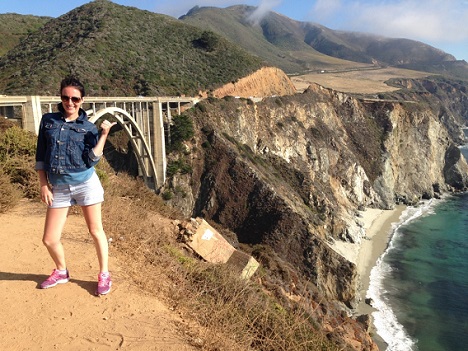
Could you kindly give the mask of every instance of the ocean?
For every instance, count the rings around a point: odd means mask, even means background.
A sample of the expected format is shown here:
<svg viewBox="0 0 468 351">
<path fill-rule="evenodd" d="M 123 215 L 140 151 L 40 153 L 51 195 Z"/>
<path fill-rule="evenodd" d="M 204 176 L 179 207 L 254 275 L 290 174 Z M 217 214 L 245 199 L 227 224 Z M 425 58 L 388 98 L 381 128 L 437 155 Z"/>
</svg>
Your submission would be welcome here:
<svg viewBox="0 0 468 351">
<path fill-rule="evenodd" d="M 394 222 L 388 247 L 371 272 L 370 285 L 366 296 L 371 298 L 377 311 L 373 312 L 374 324 L 378 333 L 388 345 L 387 351 L 468 351 L 468 193 L 463 193 L 423 202 L 417 206 L 407 208 L 400 217 L 399 224 Z"/>
</svg>

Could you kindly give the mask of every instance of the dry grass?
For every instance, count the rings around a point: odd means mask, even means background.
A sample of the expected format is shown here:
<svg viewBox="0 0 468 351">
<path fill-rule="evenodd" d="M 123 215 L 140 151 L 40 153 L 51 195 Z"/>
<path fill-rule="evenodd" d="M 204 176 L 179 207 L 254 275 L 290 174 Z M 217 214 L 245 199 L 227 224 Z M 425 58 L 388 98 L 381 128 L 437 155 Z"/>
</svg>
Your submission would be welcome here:
<svg viewBox="0 0 468 351">
<path fill-rule="evenodd" d="M 185 324 L 180 326 L 191 343 L 203 350 L 213 351 L 218 350 L 234 351 L 259 350 L 295 351 L 308 350 L 337 350 L 315 326 L 314 321 L 300 308 L 285 307 L 258 282 L 262 280 L 258 276 L 250 281 L 242 280 L 231 268 L 221 265 L 214 265 L 204 262 L 187 250 L 184 244 L 178 241 L 179 234 L 176 220 L 183 219 L 177 210 L 167 207 L 161 198 L 146 188 L 143 183 L 124 175 L 111 176 L 106 181 L 106 200 L 103 208 L 106 233 L 113 238 L 112 244 L 127 263 L 126 271 L 140 287 L 153 294 L 158 294 L 173 310 L 177 310 L 185 320 Z M 111 173 L 106 162 L 100 162 L 100 172 Z"/>
<path fill-rule="evenodd" d="M 107 188 L 105 205 L 103 209 L 106 231 L 113 239 L 112 244 L 127 263 L 126 271 L 139 286 L 165 300 L 172 309 L 179 311 L 187 322 L 183 327 L 191 343 L 203 350 L 279 350 L 329 350 L 333 349 L 324 336 L 315 329 L 303 312 L 298 313 L 286 309 L 274 298 L 265 292 L 264 288 L 256 282 L 242 280 L 229 267 L 209 264 L 200 260 L 185 249 L 184 245 L 177 241 L 178 230 L 174 220 L 165 216 L 169 214 L 173 219 L 180 218 L 177 212 L 168 208 L 155 210 L 148 207 L 165 207 L 160 198 L 154 194 L 146 194 L 144 200 L 139 193 L 144 185 L 128 178 L 120 176 L 109 180 L 112 190 Z"/>
<path fill-rule="evenodd" d="M 314 73 L 298 76 L 290 77 L 298 91 L 304 91 L 310 84 L 315 83 L 328 88 L 343 92 L 366 94 L 372 94 L 382 92 L 390 92 L 398 89 L 384 83 L 391 78 L 419 78 L 427 76 L 431 74 L 422 72 L 395 68 L 381 68 L 379 69 L 369 69 L 341 71 L 337 72 L 333 71 L 320 73 Z"/>
<path fill-rule="evenodd" d="M 306 313 L 299 308 L 295 310 L 284 307 L 257 282 L 242 280 L 229 267 L 207 265 L 192 262 L 185 265 L 190 266 L 185 272 L 185 278 L 172 289 L 173 295 L 177 297 L 180 304 L 180 308 L 203 328 L 199 329 L 198 338 L 204 350 L 277 350 L 281 351 L 292 350 L 330 350 L 334 349 L 325 337 L 314 328 Z M 187 299 L 186 293 L 190 293 Z"/>
</svg>

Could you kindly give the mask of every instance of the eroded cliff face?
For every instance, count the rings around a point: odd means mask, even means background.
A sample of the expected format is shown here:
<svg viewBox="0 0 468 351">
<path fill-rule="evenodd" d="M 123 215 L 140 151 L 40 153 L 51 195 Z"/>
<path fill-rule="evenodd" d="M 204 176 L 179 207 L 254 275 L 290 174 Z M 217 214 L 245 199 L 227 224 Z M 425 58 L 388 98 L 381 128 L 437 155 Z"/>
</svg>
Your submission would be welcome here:
<svg viewBox="0 0 468 351">
<path fill-rule="evenodd" d="M 329 301 L 340 301 L 351 307 L 355 298 L 358 283 L 355 265 L 333 250 L 333 241 L 360 242 L 364 234 L 357 216 L 357 209 L 364 207 L 392 208 L 397 202 L 413 204 L 423 198 L 430 198 L 446 191 L 466 190 L 468 182 L 468 167 L 456 145 L 459 140 L 460 118 L 415 98 L 411 101 L 375 101 L 360 99 L 318 86 L 311 86 L 305 93 L 288 96 L 266 98 L 257 104 L 247 99 L 226 98 L 204 100 L 191 113 L 199 132 L 192 145 L 188 145 L 193 172 L 190 178 L 185 179 L 190 186 L 190 195 L 172 200 L 194 210 L 187 215 L 202 216 L 218 223 L 234 232 L 239 243 L 249 244 L 254 254 L 260 252 L 262 247 L 268 247 L 300 277 L 315 284 L 319 293 Z M 284 282 L 285 294 L 294 295 L 297 282 L 292 280 Z M 375 349 L 369 339 L 363 338 L 361 350 Z M 338 324 L 330 322 L 334 317 L 328 320 L 333 329 L 338 328 Z M 179 179 L 172 180 L 180 186 L 183 182 Z M 326 312 L 321 318 L 327 323 Z"/>
<path fill-rule="evenodd" d="M 275 67 L 263 67 L 254 73 L 235 82 L 226 85 L 213 91 L 212 96 L 217 98 L 221 98 L 226 96 L 249 97 L 262 97 L 276 95 L 290 95 L 296 93 L 296 88 L 287 75 L 281 70 Z"/>
</svg>

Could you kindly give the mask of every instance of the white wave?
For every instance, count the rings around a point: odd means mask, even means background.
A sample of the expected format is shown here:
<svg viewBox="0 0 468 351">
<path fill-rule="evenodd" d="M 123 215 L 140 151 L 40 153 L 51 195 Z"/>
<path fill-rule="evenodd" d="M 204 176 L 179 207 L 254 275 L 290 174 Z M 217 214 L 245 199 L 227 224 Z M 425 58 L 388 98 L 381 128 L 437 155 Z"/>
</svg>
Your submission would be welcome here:
<svg viewBox="0 0 468 351">
<path fill-rule="evenodd" d="M 384 291 L 383 282 L 387 274 L 391 271 L 391 267 L 382 261 L 371 270 L 371 282 L 367 296 L 373 300 L 372 305 L 377 311 L 372 313 L 374 320 L 374 325 L 379 335 L 388 345 L 387 351 L 414 351 L 415 349 L 416 341 L 412 340 L 403 327 L 398 321 L 395 314 L 383 296 Z"/>
<path fill-rule="evenodd" d="M 385 291 L 383 283 L 392 270 L 391 266 L 385 263 L 383 259 L 388 252 L 394 248 L 395 242 L 401 234 L 399 228 L 422 216 L 429 215 L 434 213 L 434 206 L 444 200 L 431 199 L 423 202 L 417 206 L 409 206 L 401 215 L 398 223 L 392 223 L 392 236 L 388 248 L 381 256 L 371 271 L 369 288 L 367 292 L 367 297 L 372 299 L 372 305 L 377 311 L 373 312 L 374 324 L 378 334 L 388 345 L 387 351 L 413 351 L 417 350 L 417 340 L 414 340 L 409 336 L 404 327 L 397 319 L 395 314 L 384 295 Z"/>
</svg>

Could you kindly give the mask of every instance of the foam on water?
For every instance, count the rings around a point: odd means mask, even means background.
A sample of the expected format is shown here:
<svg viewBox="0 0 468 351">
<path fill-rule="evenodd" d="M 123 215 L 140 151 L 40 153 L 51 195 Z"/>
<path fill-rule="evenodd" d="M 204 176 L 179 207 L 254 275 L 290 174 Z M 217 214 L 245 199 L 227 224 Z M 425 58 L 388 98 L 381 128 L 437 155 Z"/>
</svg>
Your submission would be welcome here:
<svg viewBox="0 0 468 351">
<path fill-rule="evenodd" d="M 417 218 L 433 213 L 433 206 L 441 200 L 434 200 L 427 201 L 416 207 L 409 207 L 404 211 L 400 217 L 399 222 L 392 225 L 392 235 L 387 249 L 378 260 L 370 275 L 370 284 L 367 293 L 367 297 L 372 299 L 372 305 L 377 311 L 373 312 L 374 324 L 378 334 L 388 345 L 387 351 L 413 351 L 417 350 L 417 340 L 413 340 L 408 334 L 402 324 L 398 321 L 395 313 L 390 306 L 383 283 L 386 277 L 390 275 L 392 268 L 383 260 L 386 254 L 394 248 L 394 243 L 400 234 L 399 229 L 402 226 Z"/>
</svg>

